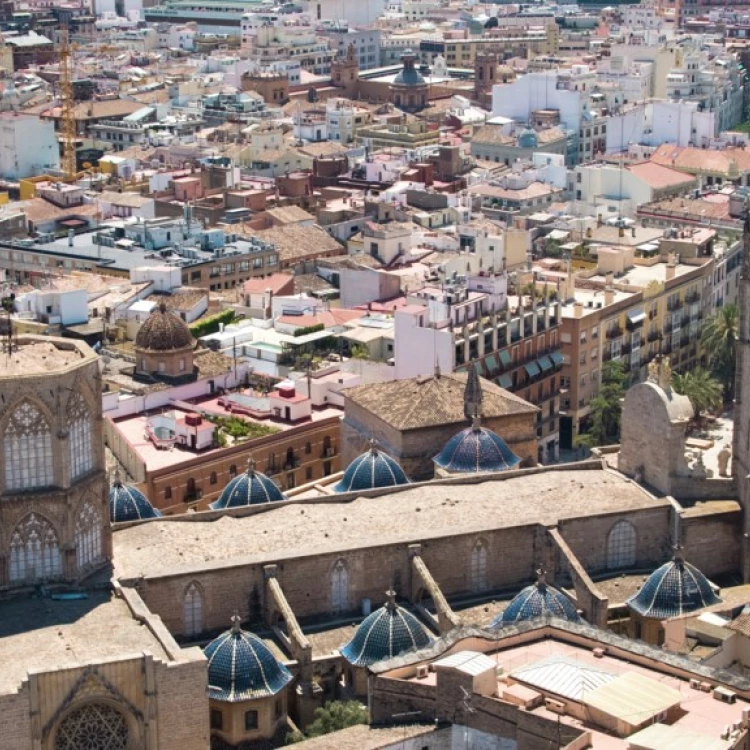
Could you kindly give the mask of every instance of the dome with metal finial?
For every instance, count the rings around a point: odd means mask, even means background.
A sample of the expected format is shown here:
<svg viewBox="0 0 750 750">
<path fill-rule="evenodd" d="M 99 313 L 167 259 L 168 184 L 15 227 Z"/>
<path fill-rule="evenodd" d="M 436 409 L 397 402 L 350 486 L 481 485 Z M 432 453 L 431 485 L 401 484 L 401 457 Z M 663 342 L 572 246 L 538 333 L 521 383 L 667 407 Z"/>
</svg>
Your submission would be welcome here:
<svg viewBox="0 0 750 750">
<path fill-rule="evenodd" d="M 709 581 L 698 569 L 686 562 L 678 547 L 672 560 L 659 568 L 649 576 L 638 593 L 626 601 L 627 606 L 634 612 L 644 617 L 663 619 L 689 613 L 721 602 L 720 598 L 715 594 Z"/>
<path fill-rule="evenodd" d="M 379 450 L 375 440 L 371 438 L 369 450 L 354 459 L 347 468 L 342 478 L 334 487 L 334 491 L 341 493 L 402 485 L 410 482 L 397 461 L 387 454 Z"/>
<path fill-rule="evenodd" d="M 537 574 L 537 582 L 525 588 L 513 599 L 505 610 L 493 620 L 490 627 L 500 627 L 507 624 L 525 621 L 544 616 L 552 616 L 572 622 L 579 622 L 580 618 L 572 601 L 563 593 L 546 583 L 546 575 L 544 569 L 538 569 Z"/>
<path fill-rule="evenodd" d="M 159 352 L 166 352 L 192 348 L 194 344 L 194 340 L 186 323 L 178 316 L 168 310 L 166 305 L 163 301 L 158 307 L 146 320 L 141 326 L 136 336 L 135 345 L 136 350 Z"/>
<path fill-rule="evenodd" d="M 287 499 L 273 480 L 255 469 L 255 460 L 251 457 L 248 461 L 247 471 L 231 480 L 224 489 L 218 499 L 209 505 L 210 509 L 217 510 L 255 505 L 286 500 Z"/>
<path fill-rule="evenodd" d="M 433 458 L 435 464 L 448 473 L 477 473 L 506 471 L 517 467 L 522 460 L 512 452 L 504 440 L 492 431 L 482 427 L 479 417 L 475 416 L 471 427 L 461 431 L 452 437 L 438 455 Z"/>
<path fill-rule="evenodd" d="M 240 617 L 234 616 L 232 620 L 232 627 L 205 646 L 204 652 L 208 662 L 208 690 L 210 699 L 227 702 L 235 702 L 272 696 L 278 693 L 293 679 L 288 669 L 276 659 L 271 651 L 259 637 L 240 628 Z"/>
<path fill-rule="evenodd" d="M 340 652 L 349 663 L 355 666 L 368 666 L 378 661 L 391 658 L 410 650 L 422 648 L 430 644 L 431 639 L 422 624 L 410 613 L 396 604 L 394 591 L 387 591 L 388 600 L 385 605 L 372 613 L 360 624 L 350 642 L 343 647 Z"/>
<path fill-rule="evenodd" d="M 143 493 L 131 485 L 124 484 L 117 472 L 109 491 L 109 506 L 111 523 L 118 523 L 157 518 L 162 516 L 160 511 L 154 508 Z"/>
</svg>

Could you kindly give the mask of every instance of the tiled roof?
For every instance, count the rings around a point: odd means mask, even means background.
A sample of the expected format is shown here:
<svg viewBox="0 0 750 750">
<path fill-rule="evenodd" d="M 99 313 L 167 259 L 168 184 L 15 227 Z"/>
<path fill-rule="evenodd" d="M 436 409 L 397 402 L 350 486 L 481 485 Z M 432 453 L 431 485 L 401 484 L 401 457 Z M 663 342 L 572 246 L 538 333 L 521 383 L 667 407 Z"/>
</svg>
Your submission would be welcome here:
<svg viewBox="0 0 750 750">
<path fill-rule="evenodd" d="M 243 291 L 249 294 L 262 293 L 269 289 L 276 294 L 280 293 L 286 286 L 293 282 L 294 278 L 292 275 L 288 274 L 275 273 L 267 277 L 250 279 L 243 284 Z"/>
<path fill-rule="evenodd" d="M 110 521 L 113 523 L 134 521 L 160 517 L 161 513 L 153 507 L 145 496 L 133 486 L 124 484 L 117 478 L 109 489 L 109 499 Z"/>
<path fill-rule="evenodd" d="M 499 472 L 515 468 L 520 462 L 520 458 L 514 454 L 503 440 L 492 431 L 476 426 L 472 426 L 453 436 L 448 442 L 438 456 L 433 459 L 436 464 L 447 471 L 454 473 Z"/>
<path fill-rule="evenodd" d="M 347 468 L 341 480 L 335 487 L 336 492 L 346 492 L 388 487 L 407 484 L 408 480 L 402 468 L 392 457 L 376 448 L 373 443 L 371 449 L 354 459 Z"/>
<path fill-rule="evenodd" d="M 229 508 L 243 507 L 286 500 L 285 496 L 274 482 L 264 474 L 256 471 L 252 462 L 246 471 L 229 482 L 217 500 L 210 504 L 211 510 L 223 510 Z"/>
<path fill-rule="evenodd" d="M 314 258 L 325 253 L 333 252 L 339 254 L 345 254 L 344 248 L 322 228 L 316 225 L 310 226 L 303 226 L 296 224 L 274 227 L 263 230 L 255 230 L 251 233 L 265 241 L 274 244 L 278 250 L 281 261 L 286 262 Z"/>
<path fill-rule="evenodd" d="M 536 583 L 523 589 L 510 603 L 506 609 L 491 623 L 491 627 L 495 627 L 545 616 L 552 616 L 573 622 L 578 622 L 580 618 L 573 603 L 567 596 L 555 588 L 541 580 Z"/>
<path fill-rule="evenodd" d="M 344 391 L 346 397 L 397 429 L 404 430 L 456 423 L 466 423 L 463 398 L 468 374 L 454 373 L 437 377 L 423 377 L 358 386 Z M 537 407 L 486 380 L 482 380 L 483 400 L 483 415 L 485 419 L 501 416 L 537 412 Z"/>
<path fill-rule="evenodd" d="M 192 346 L 194 342 L 187 324 L 179 317 L 173 313 L 168 312 L 166 304 L 162 303 L 158 309 L 149 316 L 137 332 L 135 343 L 136 349 L 152 351 L 174 351 Z"/>
<path fill-rule="evenodd" d="M 703 149 L 691 147 L 679 147 L 672 144 L 663 144 L 657 148 L 651 157 L 652 162 L 683 171 L 698 173 L 713 173 L 728 177 L 732 163 L 735 162 L 738 172 L 741 173 L 750 170 L 750 152 L 740 148 L 716 149 Z"/>
<path fill-rule="evenodd" d="M 644 163 L 630 165 L 626 167 L 627 171 L 635 175 L 644 181 L 650 187 L 655 189 L 692 183 L 694 178 L 683 173 L 655 162 L 642 162 Z"/>
</svg>

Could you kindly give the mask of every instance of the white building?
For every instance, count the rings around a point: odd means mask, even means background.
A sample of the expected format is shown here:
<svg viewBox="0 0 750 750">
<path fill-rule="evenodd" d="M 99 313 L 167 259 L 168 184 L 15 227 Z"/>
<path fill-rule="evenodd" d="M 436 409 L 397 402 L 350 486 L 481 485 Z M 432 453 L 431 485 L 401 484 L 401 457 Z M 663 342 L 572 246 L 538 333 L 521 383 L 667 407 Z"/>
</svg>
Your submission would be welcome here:
<svg viewBox="0 0 750 750">
<path fill-rule="evenodd" d="M 378 20 L 384 15 L 387 0 L 309 0 L 304 4 L 311 16 L 317 20 L 341 20 L 345 19 L 351 24 L 357 26 L 364 26 L 372 24 Z"/>
<path fill-rule="evenodd" d="M 67 326 L 88 323 L 88 292 L 84 289 L 62 291 L 58 290 L 36 290 L 18 297 L 16 301 L 16 308 L 19 313 L 30 313 L 37 320 L 46 324 Z"/>
<path fill-rule="evenodd" d="M 16 180 L 45 173 L 52 170 L 58 170 L 60 166 L 59 145 L 54 128 L 54 123 L 50 120 L 43 120 L 37 117 L 13 112 L 2 112 L 0 116 L 0 176 L 6 179 Z"/>
</svg>

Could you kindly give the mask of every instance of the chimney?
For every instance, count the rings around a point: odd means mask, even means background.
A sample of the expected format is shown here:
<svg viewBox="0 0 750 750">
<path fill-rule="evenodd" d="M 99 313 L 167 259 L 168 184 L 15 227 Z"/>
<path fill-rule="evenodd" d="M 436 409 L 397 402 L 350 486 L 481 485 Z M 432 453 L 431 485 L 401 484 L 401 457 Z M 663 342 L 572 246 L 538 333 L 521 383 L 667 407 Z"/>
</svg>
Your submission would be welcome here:
<svg viewBox="0 0 750 750">
<path fill-rule="evenodd" d="M 636 236 L 636 229 L 635 225 L 634 225 L 631 230 L 632 237 L 635 238 Z"/>
<path fill-rule="evenodd" d="M 625 236 L 624 226 L 620 226 L 618 232 L 618 236 L 621 238 Z"/>
<path fill-rule="evenodd" d="M 606 307 L 613 304 L 615 300 L 615 291 L 613 287 L 608 285 L 605 289 L 604 294 L 604 303 Z"/>
<path fill-rule="evenodd" d="M 597 216 L 597 228 L 599 228 L 603 225 L 603 221 L 602 216 L 603 215 L 599 214 Z"/>
<path fill-rule="evenodd" d="M 574 317 L 577 318 L 581 318 L 583 314 L 583 304 L 580 302 L 576 302 L 574 305 Z"/>
<path fill-rule="evenodd" d="M 676 268 L 674 264 L 668 263 L 666 267 L 666 281 L 672 280 L 675 276 L 676 272 Z"/>
</svg>

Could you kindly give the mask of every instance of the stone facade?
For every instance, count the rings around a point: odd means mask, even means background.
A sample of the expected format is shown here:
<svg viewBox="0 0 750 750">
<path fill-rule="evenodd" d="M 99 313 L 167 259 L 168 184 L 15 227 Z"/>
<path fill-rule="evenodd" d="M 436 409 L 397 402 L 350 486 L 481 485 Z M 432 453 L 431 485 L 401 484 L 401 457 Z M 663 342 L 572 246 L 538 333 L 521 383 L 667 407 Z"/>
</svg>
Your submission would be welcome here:
<svg viewBox="0 0 750 750">
<path fill-rule="evenodd" d="M 101 399 L 97 389 L 99 373 L 98 357 L 86 344 L 68 339 L 55 339 L 29 336 L 18 339 L 10 356 L 3 354 L 0 364 L 0 430 L 2 449 L 0 455 L 0 588 L 33 585 L 42 582 L 77 582 L 108 562 L 111 556 L 111 539 L 104 461 Z"/>
</svg>

